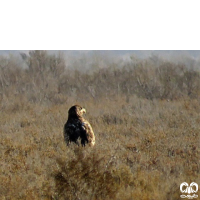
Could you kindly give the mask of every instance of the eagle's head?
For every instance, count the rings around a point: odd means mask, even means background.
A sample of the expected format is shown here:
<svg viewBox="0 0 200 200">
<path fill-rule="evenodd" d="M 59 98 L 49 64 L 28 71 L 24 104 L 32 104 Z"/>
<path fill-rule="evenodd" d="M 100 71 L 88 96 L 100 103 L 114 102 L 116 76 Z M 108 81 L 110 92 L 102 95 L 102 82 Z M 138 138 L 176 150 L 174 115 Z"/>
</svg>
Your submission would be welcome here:
<svg viewBox="0 0 200 200">
<path fill-rule="evenodd" d="M 82 117 L 83 114 L 86 113 L 86 109 L 82 107 L 79 105 L 75 105 L 71 107 L 68 112 L 69 117 L 77 118 Z"/>
</svg>

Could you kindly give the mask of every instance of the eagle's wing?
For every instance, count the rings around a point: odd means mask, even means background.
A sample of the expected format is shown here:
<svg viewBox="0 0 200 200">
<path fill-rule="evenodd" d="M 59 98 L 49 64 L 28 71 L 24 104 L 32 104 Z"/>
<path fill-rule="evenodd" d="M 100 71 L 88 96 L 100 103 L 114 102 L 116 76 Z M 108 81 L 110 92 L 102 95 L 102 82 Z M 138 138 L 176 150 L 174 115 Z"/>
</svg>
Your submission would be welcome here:
<svg viewBox="0 0 200 200">
<path fill-rule="evenodd" d="M 95 137 L 92 127 L 88 121 L 87 120 L 83 120 L 82 123 L 82 127 L 84 131 L 83 132 L 83 137 L 86 137 L 87 142 L 92 146 L 94 146 L 95 142 Z"/>
<path fill-rule="evenodd" d="M 80 135 L 80 130 L 78 129 L 80 129 L 77 123 L 69 122 L 67 122 L 64 126 L 64 139 L 67 144 L 67 145 L 72 141 L 78 144 L 78 139 Z"/>
</svg>

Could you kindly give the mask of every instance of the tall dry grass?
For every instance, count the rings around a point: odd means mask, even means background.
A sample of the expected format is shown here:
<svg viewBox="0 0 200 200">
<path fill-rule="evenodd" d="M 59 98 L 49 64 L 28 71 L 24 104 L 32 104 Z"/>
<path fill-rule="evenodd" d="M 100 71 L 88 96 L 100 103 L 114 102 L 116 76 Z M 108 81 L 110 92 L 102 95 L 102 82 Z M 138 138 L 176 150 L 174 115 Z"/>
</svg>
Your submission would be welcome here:
<svg viewBox="0 0 200 200">
<path fill-rule="evenodd" d="M 108 199 L 139 199 L 146 200 L 151 199 L 176 200 L 180 199 L 179 185 L 183 182 L 195 182 L 200 184 L 200 142 L 199 138 L 200 122 L 199 114 L 200 110 L 199 93 L 199 72 L 190 70 L 186 66 L 169 63 L 161 63 L 158 67 L 154 67 L 151 62 L 144 61 L 133 66 L 124 66 L 124 68 L 113 67 L 96 70 L 92 74 L 65 69 L 65 63 L 61 55 L 48 55 L 47 52 L 35 51 L 28 56 L 23 55 L 24 62 L 28 65 L 26 69 L 22 69 L 16 58 L 0 58 L 0 100 L 1 104 L 0 127 L 0 173 L 0 199 L 79 199 L 83 200 Z M 66 147 L 63 138 L 63 126 L 66 121 L 69 107 L 77 103 L 83 105 L 88 111 L 86 117 L 92 125 L 96 136 L 96 144 L 94 148 L 72 146 Z"/>
</svg>

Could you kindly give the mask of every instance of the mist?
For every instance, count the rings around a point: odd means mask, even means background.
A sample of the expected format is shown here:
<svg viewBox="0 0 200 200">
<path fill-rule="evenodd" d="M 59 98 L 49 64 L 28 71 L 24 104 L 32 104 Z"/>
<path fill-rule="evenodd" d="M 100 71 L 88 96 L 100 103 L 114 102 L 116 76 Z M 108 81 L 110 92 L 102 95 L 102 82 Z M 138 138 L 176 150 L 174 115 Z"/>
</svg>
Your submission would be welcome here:
<svg viewBox="0 0 200 200">
<path fill-rule="evenodd" d="M 115 65 L 118 68 L 122 67 L 128 64 L 129 65 L 144 61 L 152 61 L 155 66 L 159 65 L 163 62 L 171 62 L 175 64 L 181 64 L 185 65 L 190 69 L 199 70 L 200 66 L 200 51 L 194 50 L 142 50 L 144 51 L 138 50 L 76 50 L 78 51 L 72 50 L 73 51 L 67 50 L 60 50 L 62 51 L 54 50 L 47 50 L 47 53 L 51 55 L 61 55 L 64 59 L 66 68 L 71 69 L 82 71 L 89 70 L 93 71 L 96 69 L 100 69 Z M 26 67 L 21 56 L 21 54 L 29 55 L 29 50 L 0 50 L 0 57 L 14 57 L 18 59 L 18 62 L 21 62 L 22 67 Z"/>
</svg>

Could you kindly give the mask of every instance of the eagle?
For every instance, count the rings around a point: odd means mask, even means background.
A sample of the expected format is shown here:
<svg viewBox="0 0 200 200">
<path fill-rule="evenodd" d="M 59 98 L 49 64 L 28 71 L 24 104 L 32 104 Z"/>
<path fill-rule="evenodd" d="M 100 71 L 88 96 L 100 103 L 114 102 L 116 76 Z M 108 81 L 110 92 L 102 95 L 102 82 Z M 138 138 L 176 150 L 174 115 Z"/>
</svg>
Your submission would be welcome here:
<svg viewBox="0 0 200 200">
<path fill-rule="evenodd" d="M 79 105 L 75 105 L 71 107 L 68 112 L 68 119 L 64 126 L 64 139 L 67 145 L 68 145 L 72 142 L 77 143 L 75 144 L 79 145 L 79 139 L 80 139 L 82 147 L 83 145 L 84 147 L 87 142 L 90 146 L 94 146 L 95 142 L 95 136 L 92 127 L 88 121 L 83 118 L 83 114 L 85 114 L 87 110 Z"/>
</svg>

